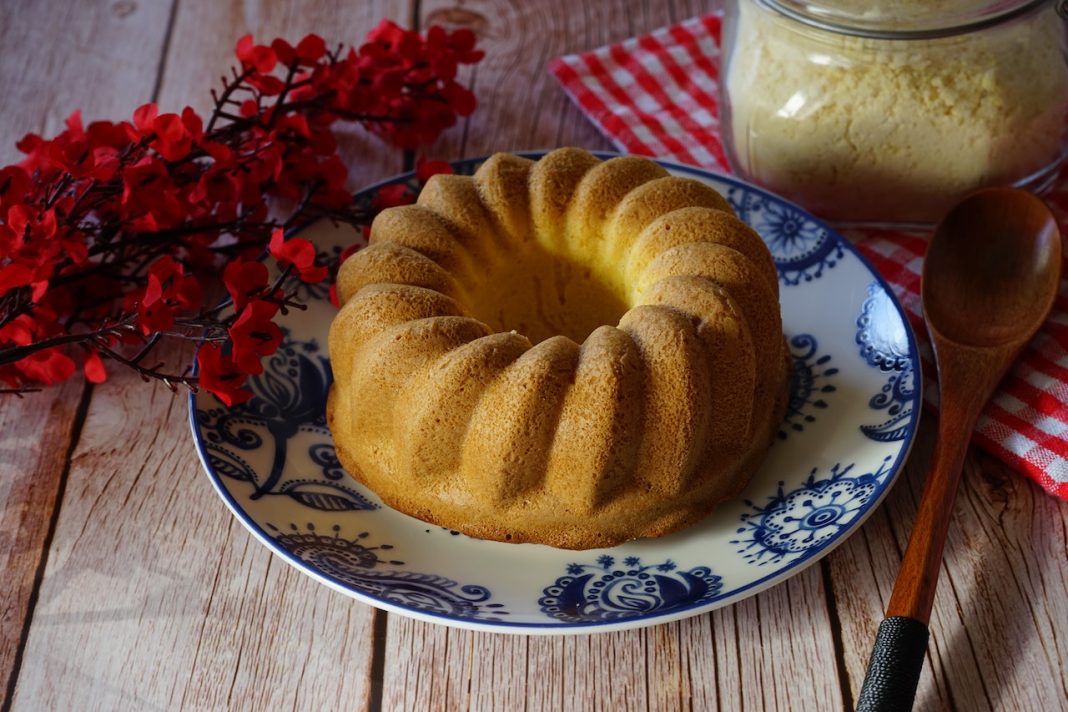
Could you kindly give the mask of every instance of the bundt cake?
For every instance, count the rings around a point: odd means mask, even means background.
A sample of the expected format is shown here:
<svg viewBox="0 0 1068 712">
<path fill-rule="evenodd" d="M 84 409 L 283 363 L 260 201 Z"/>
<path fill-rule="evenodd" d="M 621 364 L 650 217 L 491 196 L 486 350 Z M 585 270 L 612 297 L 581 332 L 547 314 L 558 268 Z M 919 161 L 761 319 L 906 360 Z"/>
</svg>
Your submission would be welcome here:
<svg viewBox="0 0 1068 712">
<path fill-rule="evenodd" d="M 341 462 L 348 471 L 398 511 L 481 538 L 585 549 L 669 533 L 693 523 L 742 489 L 762 460 L 785 408 L 789 363 L 781 326 L 776 269 L 762 239 L 736 217 L 725 199 L 702 182 L 670 175 L 654 161 L 631 156 L 602 161 L 582 150 L 565 148 L 534 161 L 507 154 L 495 154 L 471 177 L 437 175 L 426 184 L 416 204 L 384 210 L 373 222 L 368 246 L 343 263 L 336 282 L 342 308 L 331 326 L 329 344 L 334 379 L 327 415 Z"/>
</svg>

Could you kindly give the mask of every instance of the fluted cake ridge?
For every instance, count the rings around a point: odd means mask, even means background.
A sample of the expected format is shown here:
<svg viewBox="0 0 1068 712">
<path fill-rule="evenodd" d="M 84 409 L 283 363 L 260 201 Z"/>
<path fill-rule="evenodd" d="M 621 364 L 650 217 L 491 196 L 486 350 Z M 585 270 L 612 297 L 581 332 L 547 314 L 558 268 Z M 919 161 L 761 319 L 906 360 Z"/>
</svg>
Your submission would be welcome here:
<svg viewBox="0 0 1068 712">
<path fill-rule="evenodd" d="M 689 525 L 741 490 L 762 460 L 784 410 L 790 365 L 782 333 L 776 270 L 766 246 L 714 189 L 698 181 L 670 175 L 654 161 L 630 155 L 603 161 L 580 149 L 564 148 L 535 161 L 508 154 L 493 155 L 472 176 L 431 177 L 415 204 L 382 211 L 372 225 L 368 246 L 343 263 L 337 282 L 341 310 L 331 326 L 329 347 L 334 376 L 327 412 L 339 458 L 348 471 L 401 512 L 482 538 L 576 548 L 607 546 L 633 538 L 662 535 Z"/>
</svg>

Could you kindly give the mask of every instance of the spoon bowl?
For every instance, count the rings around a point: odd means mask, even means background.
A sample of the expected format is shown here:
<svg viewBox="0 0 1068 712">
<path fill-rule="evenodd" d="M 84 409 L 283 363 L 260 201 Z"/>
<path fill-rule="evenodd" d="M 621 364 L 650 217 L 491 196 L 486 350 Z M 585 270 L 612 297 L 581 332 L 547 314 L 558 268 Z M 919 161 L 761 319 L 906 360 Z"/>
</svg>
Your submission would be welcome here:
<svg viewBox="0 0 1068 712">
<path fill-rule="evenodd" d="M 898 712 L 911 709 L 926 650 L 931 609 L 949 523 L 971 434 L 981 411 L 1006 371 L 1049 314 L 1060 283 L 1061 239 L 1055 219 L 1041 200 L 1022 190 L 1002 188 L 975 192 L 953 208 L 938 226 L 928 248 L 923 271 L 922 302 L 938 371 L 940 393 L 938 434 L 916 518 L 887 609 L 877 635 L 857 707 L 858 712 Z"/>
<path fill-rule="evenodd" d="M 954 207 L 941 222 L 929 246 L 923 270 L 923 302 L 928 329 L 957 344 L 990 347 L 1029 339 L 1045 318 L 1055 298 L 1061 261 L 1061 239 L 1054 217 L 1042 201 L 1028 192 L 1004 188 L 994 188 L 973 193 Z"/>
</svg>

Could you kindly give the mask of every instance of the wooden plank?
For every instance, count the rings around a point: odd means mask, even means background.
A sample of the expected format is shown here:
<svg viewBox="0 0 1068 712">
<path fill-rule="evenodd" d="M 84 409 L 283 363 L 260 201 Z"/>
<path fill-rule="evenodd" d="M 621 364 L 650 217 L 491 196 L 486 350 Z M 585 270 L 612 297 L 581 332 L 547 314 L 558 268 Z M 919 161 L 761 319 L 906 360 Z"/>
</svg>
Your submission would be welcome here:
<svg viewBox="0 0 1068 712">
<path fill-rule="evenodd" d="M 110 3 L 70 3 L 59 0 L 11 0 L 0 5 L 0 43 L 8 60 L 0 63 L 0 86 L 4 91 L 4 101 L 0 103 L 0 119 L 4 128 L 0 151 L 0 162 L 7 164 L 21 158 L 13 143 L 30 130 L 49 136 L 62 131 L 64 121 L 74 109 L 82 109 L 83 119 L 113 118 L 116 108 L 129 106 L 131 110 L 152 96 L 168 24 L 170 2 L 138 3 L 126 0 Z"/>
<path fill-rule="evenodd" d="M 525 638 L 453 631 L 391 615 L 388 620 L 383 709 L 422 709 L 431 702 L 443 709 L 517 709 L 524 698 L 528 710 L 642 709 L 705 710 L 762 707 L 769 709 L 831 709 L 843 707 L 835 669 L 814 666 L 834 648 L 823 586 L 818 567 L 781 586 L 733 608 L 678 623 L 637 631 L 566 638 Z M 437 0 L 421 2 L 421 22 L 470 27 L 478 33 L 488 57 L 468 76 L 481 105 L 461 131 L 448 132 L 433 150 L 434 157 L 452 158 L 516 149 L 577 145 L 593 149 L 611 148 L 574 107 L 544 68 L 553 57 L 619 40 L 709 10 L 685 3 L 576 3 L 566 1 L 515 4 L 492 0 L 465 3 L 462 8 Z"/>
<path fill-rule="evenodd" d="M 0 44 L 8 60 L 0 63 L 0 127 L 0 166 L 21 159 L 14 143 L 29 131 L 49 136 L 60 131 L 68 114 L 79 107 L 87 119 L 110 114 L 114 106 L 129 105 L 152 92 L 167 24 L 168 3 L 140 7 L 131 2 L 100 3 L 68 3 L 57 0 L 17 0 L 0 4 Z M 4 573 L 0 596 L 0 708 L 13 687 L 19 653 L 32 606 L 68 458 L 72 433 L 80 426 L 76 417 L 85 386 L 79 376 L 65 385 L 19 399 L 0 395 L 0 539 L 0 568 Z"/>
<path fill-rule="evenodd" d="M 467 681 L 470 677 L 473 632 L 433 627 L 435 635 L 426 635 L 426 625 L 404 616 L 390 615 L 387 620 L 389 625 L 386 639 L 385 678 L 388 682 L 401 670 L 404 675 L 404 684 L 385 684 L 383 688 L 382 710 L 427 710 L 432 709 L 449 710 L 469 708 Z"/>
<path fill-rule="evenodd" d="M 535 637 L 505 636 L 447 629 L 396 616 L 389 616 L 383 709 L 512 710 L 654 709 L 658 710 L 811 709 L 839 709 L 843 707 L 833 656 L 827 656 L 833 645 L 819 566 L 808 569 L 790 582 L 727 609 L 675 623 L 634 631 L 567 637 Z"/>
<path fill-rule="evenodd" d="M 718 710 L 750 709 L 792 710 L 805 709 L 840 709 L 844 707 L 835 662 L 835 647 L 827 604 L 827 595 L 818 565 L 809 568 L 780 585 L 733 606 L 712 613 L 712 629 L 715 639 L 717 687 L 713 687 L 710 675 L 701 668 L 693 675 L 718 692 Z"/>
<path fill-rule="evenodd" d="M 364 708 L 369 704 L 374 610 L 339 595 L 291 569 L 253 540 L 229 513 L 202 474 L 188 431 L 185 398 L 121 373 L 95 392 L 72 466 L 14 698 L 15 709 L 73 709 Z M 354 4 L 338 0 L 309 7 L 295 2 L 272 3 L 269 13 L 243 3 L 181 0 L 174 19 L 158 102 L 167 111 L 191 102 L 202 106 L 212 79 L 226 69 L 235 39 L 248 30 L 265 39 L 282 34 L 293 39 L 313 30 L 331 39 L 358 42 L 381 16 L 403 21 L 411 15 L 407 0 Z M 363 146 L 363 160 L 352 164 L 354 186 L 400 170 L 403 156 L 372 139 Z M 120 79 L 105 75 L 81 84 L 83 95 L 108 94 Z M 134 108 L 141 100 L 124 100 L 106 108 L 108 114 Z M 171 355 L 190 359 L 189 351 Z"/>
<path fill-rule="evenodd" d="M 26 619 L 32 607 L 44 553 L 52 527 L 54 510 L 62 484 L 79 402 L 85 385 L 79 380 L 75 380 L 45 393 L 31 394 L 19 402 L 12 396 L 0 396 L 0 433 L 4 434 L 0 448 L 0 554 L 0 568 L 4 573 L 0 595 L 0 705 L 13 684 L 20 650 L 26 630 Z"/>
<path fill-rule="evenodd" d="M 931 621 L 931 642 L 917 697 L 917 709 L 997 710 L 1008 709 L 1068 709 L 1068 671 L 1064 666 L 1068 648 L 1063 634 L 1068 624 L 1068 504 L 1047 495 L 1028 480 L 988 456 L 975 452 L 969 456 L 952 523 Z M 855 537 L 828 559 L 842 624 L 846 667 L 853 696 L 859 691 L 876 626 L 881 619 L 911 526 L 933 443 L 933 419 L 924 426 L 904 481 L 897 486 L 885 505 Z"/>
<path fill-rule="evenodd" d="M 423 0 L 420 5 L 422 27 L 437 23 L 449 27 L 467 27 L 476 32 L 488 56 L 473 69 L 464 67 L 465 77 L 479 99 L 479 108 L 460 130 L 447 133 L 432 150 L 435 157 L 455 158 L 495 152 L 574 146 L 597 150 L 612 150 L 612 146 L 576 108 L 546 69 L 549 61 L 563 54 L 582 51 L 617 41 L 712 10 L 722 2 L 703 3 L 687 0 L 664 2 L 629 2 L 625 0 L 589 3 L 560 0 L 532 3 L 513 3 L 502 0 L 477 0 L 459 6 L 447 0 Z"/>
<path fill-rule="evenodd" d="M 360 668 L 369 662 L 370 617 L 366 607 L 350 602 L 285 565 L 248 536 L 219 501 L 191 456 L 185 422 L 185 401 L 160 388 L 148 388 L 131 374 L 122 374 L 95 395 L 74 462 L 15 697 L 14 709 L 219 709 L 230 705 L 251 708 L 285 706 L 364 705 L 368 689 Z M 324 677 L 333 681 L 328 687 L 315 682 Z"/>
<path fill-rule="evenodd" d="M 472 653 L 477 645 L 480 650 L 470 656 L 463 682 L 470 681 L 469 709 L 484 710 L 518 710 L 524 708 L 529 698 L 544 683 L 535 668 L 527 664 L 527 653 L 530 637 L 507 635 L 478 635 L 470 632 Z"/>
</svg>

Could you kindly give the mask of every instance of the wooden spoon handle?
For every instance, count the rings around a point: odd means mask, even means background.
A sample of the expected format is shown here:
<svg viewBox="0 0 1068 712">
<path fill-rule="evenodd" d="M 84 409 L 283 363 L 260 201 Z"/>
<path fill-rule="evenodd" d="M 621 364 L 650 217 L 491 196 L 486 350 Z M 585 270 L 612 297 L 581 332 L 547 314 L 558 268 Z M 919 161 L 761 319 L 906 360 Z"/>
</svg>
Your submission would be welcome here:
<svg viewBox="0 0 1068 712">
<path fill-rule="evenodd" d="M 971 434 L 982 406 L 982 401 L 977 405 L 950 403 L 944 403 L 940 417 L 936 445 L 909 540 L 886 612 L 887 617 L 909 617 L 926 625 L 929 621 L 947 533 Z"/>
<path fill-rule="evenodd" d="M 911 710 L 923 664 L 928 636 L 928 627 L 942 555 L 963 465 L 973 428 L 983 407 L 1013 356 L 1011 349 L 983 354 L 960 348 L 946 350 L 935 335 L 933 341 L 938 358 L 942 398 L 937 441 L 914 524 L 884 619 L 879 629 L 858 703 L 858 712 L 905 712 Z"/>
<path fill-rule="evenodd" d="M 948 343 L 937 334 L 932 334 L 932 345 L 936 354 L 941 397 L 936 443 L 910 537 L 886 612 L 887 617 L 908 617 L 928 624 L 945 542 L 967 450 L 978 417 L 1022 344 L 1010 343 L 998 348 L 978 349 Z"/>
<path fill-rule="evenodd" d="M 928 624 L 950 516 L 969 439 L 967 435 L 947 436 L 946 424 L 959 432 L 970 434 L 976 415 L 966 422 L 968 430 L 959 431 L 960 424 L 943 412 L 939 425 L 939 435 L 916 519 L 887 610 L 887 616 L 880 625 L 858 702 L 857 712 L 907 712 L 911 710 L 924 660 L 928 636 Z"/>
</svg>

